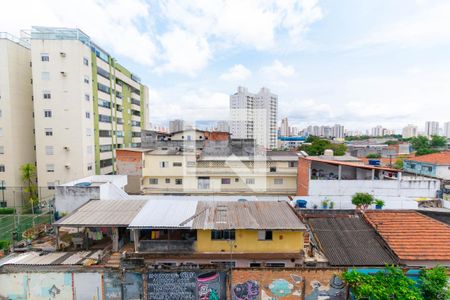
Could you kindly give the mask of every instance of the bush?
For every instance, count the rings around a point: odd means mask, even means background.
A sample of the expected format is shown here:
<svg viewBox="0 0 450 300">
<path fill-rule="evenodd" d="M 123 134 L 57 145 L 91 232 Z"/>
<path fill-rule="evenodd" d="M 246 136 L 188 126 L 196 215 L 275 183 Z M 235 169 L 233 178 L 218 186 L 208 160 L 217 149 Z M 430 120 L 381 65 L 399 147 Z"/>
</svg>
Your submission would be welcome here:
<svg viewBox="0 0 450 300">
<path fill-rule="evenodd" d="M 368 206 L 374 203 L 374 198 L 371 194 L 367 193 L 356 193 L 352 198 L 352 204 L 356 206 L 357 208 L 366 209 L 367 209 Z"/>
<path fill-rule="evenodd" d="M 10 243 L 10 241 L 8 240 L 0 240 L 0 249 L 5 249 L 9 247 Z"/>
<path fill-rule="evenodd" d="M 0 208 L 0 215 L 10 214 L 14 214 L 15 210 L 14 208 L 10 208 L 6 207 L 7 208 Z"/>
<path fill-rule="evenodd" d="M 381 154 L 377 153 L 371 153 L 367 155 L 366 158 L 373 159 L 381 158 Z"/>
<path fill-rule="evenodd" d="M 426 270 L 422 270 L 419 277 L 421 286 L 421 292 L 424 299 L 430 299 L 443 300 L 450 299 L 450 292 L 447 287 L 448 283 L 448 277 L 446 267 L 437 266 L 433 268 Z"/>
</svg>

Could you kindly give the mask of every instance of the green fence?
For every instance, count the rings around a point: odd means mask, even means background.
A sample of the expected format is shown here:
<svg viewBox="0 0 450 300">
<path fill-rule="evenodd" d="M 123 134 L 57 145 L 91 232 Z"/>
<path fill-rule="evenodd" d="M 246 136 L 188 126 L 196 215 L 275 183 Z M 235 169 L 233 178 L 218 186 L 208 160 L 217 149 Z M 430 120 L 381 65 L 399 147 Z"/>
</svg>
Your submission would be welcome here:
<svg viewBox="0 0 450 300">
<path fill-rule="evenodd" d="M 30 214 L 4 215 L 0 215 L 0 240 L 6 240 L 11 242 L 12 238 L 13 232 L 18 232 L 18 240 L 22 240 L 22 233 L 35 225 L 47 223 L 51 223 L 52 219 L 52 214 L 48 213 L 44 213 L 42 214 L 36 214 L 34 215 Z"/>
</svg>

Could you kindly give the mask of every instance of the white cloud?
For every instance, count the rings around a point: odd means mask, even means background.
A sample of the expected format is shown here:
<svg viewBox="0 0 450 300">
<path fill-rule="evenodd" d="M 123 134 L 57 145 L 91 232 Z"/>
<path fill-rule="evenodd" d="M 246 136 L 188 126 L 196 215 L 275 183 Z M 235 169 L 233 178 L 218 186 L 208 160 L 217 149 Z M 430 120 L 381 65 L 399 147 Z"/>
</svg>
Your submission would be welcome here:
<svg viewBox="0 0 450 300">
<path fill-rule="evenodd" d="M 278 60 L 276 60 L 271 64 L 269 65 L 262 68 L 261 67 L 261 72 L 265 75 L 275 79 L 281 77 L 286 78 L 291 77 L 296 74 L 295 73 L 295 69 L 293 66 L 284 64 Z"/>
<path fill-rule="evenodd" d="M 236 64 L 238 65 L 235 65 L 229 69 L 224 73 L 220 75 L 220 79 L 230 81 L 239 81 L 247 79 L 251 76 L 251 71 L 244 66 L 240 64 Z"/>
<path fill-rule="evenodd" d="M 211 58 L 211 54 L 207 40 L 204 37 L 198 36 L 181 29 L 178 28 L 166 33 L 159 39 L 161 43 L 164 63 L 156 69 L 159 72 L 163 72 L 167 71 L 187 74 L 193 76 L 198 71 L 204 68 Z"/>
</svg>

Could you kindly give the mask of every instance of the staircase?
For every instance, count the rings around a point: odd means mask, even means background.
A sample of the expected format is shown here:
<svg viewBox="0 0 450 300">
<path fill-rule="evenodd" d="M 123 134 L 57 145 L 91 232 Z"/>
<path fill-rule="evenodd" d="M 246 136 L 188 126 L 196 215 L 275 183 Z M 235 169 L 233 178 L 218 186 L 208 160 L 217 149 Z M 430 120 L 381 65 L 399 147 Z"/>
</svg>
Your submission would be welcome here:
<svg viewBox="0 0 450 300">
<path fill-rule="evenodd" d="M 118 252 L 113 252 L 107 260 L 105 264 L 105 267 L 114 268 L 119 268 L 120 264 L 120 253 Z"/>
</svg>

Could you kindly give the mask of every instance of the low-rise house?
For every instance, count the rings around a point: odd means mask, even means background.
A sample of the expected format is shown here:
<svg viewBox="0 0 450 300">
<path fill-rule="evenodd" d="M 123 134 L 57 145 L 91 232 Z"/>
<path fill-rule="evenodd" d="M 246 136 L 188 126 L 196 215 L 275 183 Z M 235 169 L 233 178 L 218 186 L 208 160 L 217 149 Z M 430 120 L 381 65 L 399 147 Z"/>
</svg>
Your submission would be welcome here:
<svg viewBox="0 0 450 300">
<path fill-rule="evenodd" d="M 438 178 L 448 180 L 450 180 L 450 151 L 444 151 L 442 152 L 419 156 L 413 158 L 409 158 L 404 160 L 403 169 L 404 171 L 420 175 L 424 175 Z"/>
<path fill-rule="evenodd" d="M 417 198 L 435 198 L 441 188 L 440 184 L 440 180 L 428 177 L 412 176 L 401 171 L 393 168 L 364 165 L 346 162 L 327 160 L 314 157 L 299 157 L 298 170 L 298 178 L 297 195 L 306 198 L 311 203 L 319 201 L 325 199 L 332 200 L 338 203 L 345 203 L 346 206 L 336 206 L 336 208 L 354 208 L 351 204 L 351 197 L 358 192 L 364 192 L 369 193 L 380 199 L 385 200 L 387 208 L 418 208 Z M 398 200 L 397 205 L 394 200 Z"/>
<path fill-rule="evenodd" d="M 450 226 L 420 213 L 415 211 L 368 211 L 364 213 L 367 220 L 380 235 L 397 256 L 401 264 L 414 267 L 430 267 L 438 265 L 450 266 Z"/>
</svg>

